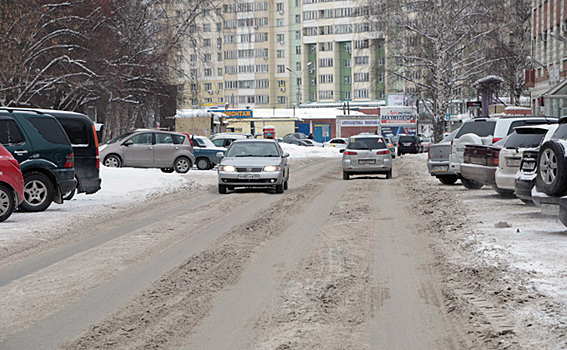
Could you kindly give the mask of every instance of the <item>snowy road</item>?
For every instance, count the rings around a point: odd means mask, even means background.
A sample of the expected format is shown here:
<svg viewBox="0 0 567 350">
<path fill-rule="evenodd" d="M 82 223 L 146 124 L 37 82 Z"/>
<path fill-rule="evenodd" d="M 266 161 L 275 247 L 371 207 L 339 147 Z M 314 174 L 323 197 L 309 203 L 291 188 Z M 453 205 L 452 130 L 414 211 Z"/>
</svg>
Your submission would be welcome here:
<svg viewBox="0 0 567 350">
<path fill-rule="evenodd" d="M 393 180 L 367 176 L 341 181 L 339 157 L 293 159 L 290 190 L 281 195 L 260 191 L 242 190 L 226 195 L 217 195 L 215 172 L 191 172 L 174 180 L 178 183 L 160 191 L 122 192 L 144 200 L 127 201 L 105 194 L 90 203 L 106 200 L 109 204 L 89 213 L 82 197 L 56 209 L 58 221 L 46 218 L 45 223 L 30 223 L 31 232 L 16 224 L 29 219 L 20 212 L 3 235 L 0 276 L 0 349 L 137 349 L 141 348 L 192 349 L 503 349 L 560 348 L 566 312 L 559 289 L 549 286 L 566 276 L 565 269 L 556 267 L 553 275 L 542 281 L 554 259 L 550 257 L 529 264 L 526 245 L 542 240 L 541 232 L 563 232 L 561 227 L 538 218 L 536 209 L 494 197 L 489 190 L 467 191 L 461 186 L 443 186 L 426 174 L 423 155 L 396 158 Z M 555 248 L 547 252 L 555 258 L 564 258 L 557 238 Z M 509 221 L 509 230 L 494 230 L 494 221 Z"/>
</svg>

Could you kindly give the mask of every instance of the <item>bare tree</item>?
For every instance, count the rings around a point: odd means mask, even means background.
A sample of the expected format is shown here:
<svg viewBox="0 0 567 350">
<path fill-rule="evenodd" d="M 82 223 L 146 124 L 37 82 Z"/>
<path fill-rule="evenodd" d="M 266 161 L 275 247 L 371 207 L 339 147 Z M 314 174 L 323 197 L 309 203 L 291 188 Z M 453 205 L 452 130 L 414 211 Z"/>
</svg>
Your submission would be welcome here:
<svg viewBox="0 0 567 350">
<path fill-rule="evenodd" d="M 408 0 L 400 2 L 394 1 L 389 3 L 386 13 L 389 19 L 389 41 L 392 47 L 390 59 L 396 60 L 395 68 L 390 73 L 400 77 L 414 85 L 433 118 L 434 138 L 439 141 L 444 131 L 444 117 L 452 100 L 462 96 L 475 80 L 484 73 L 489 64 L 495 60 L 487 60 L 483 48 L 487 37 L 502 27 L 495 19 L 488 1 L 470 0 Z"/>
</svg>

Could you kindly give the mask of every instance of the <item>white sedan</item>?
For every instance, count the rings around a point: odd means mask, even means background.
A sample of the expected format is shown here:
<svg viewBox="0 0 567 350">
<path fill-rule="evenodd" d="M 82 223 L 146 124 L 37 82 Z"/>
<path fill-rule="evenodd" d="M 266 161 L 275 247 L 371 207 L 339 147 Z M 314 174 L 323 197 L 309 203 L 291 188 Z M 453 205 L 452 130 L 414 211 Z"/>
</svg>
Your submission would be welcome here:
<svg viewBox="0 0 567 350">
<path fill-rule="evenodd" d="M 323 142 L 323 147 L 334 147 L 338 149 L 345 149 L 348 142 L 348 139 L 346 138 L 333 138 L 328 141 L 324 143 Z"/>
</svg>

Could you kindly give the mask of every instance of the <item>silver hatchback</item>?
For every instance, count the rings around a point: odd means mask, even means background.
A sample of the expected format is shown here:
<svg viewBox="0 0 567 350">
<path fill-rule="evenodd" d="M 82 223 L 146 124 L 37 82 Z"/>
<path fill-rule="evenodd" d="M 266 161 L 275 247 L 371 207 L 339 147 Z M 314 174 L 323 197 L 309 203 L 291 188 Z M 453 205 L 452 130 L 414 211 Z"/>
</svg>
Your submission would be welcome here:
<svg viewBox="0 0 567 350">
<path fill-rule="evenodd" d="M 343 156 L 342 160 L 343 176 L 343 180 L 348 180 L 351 175 L 376 174 L 385 174 L 387 179 L 392 177 L 392 155 L 385 140 L 382 136 L 374 135 L 357 135 L 350 138 L 344 152 L 342 149 Z"/>
<path fill-rule="evenodd" d="M 266 187 L 275 189 L 276 193 L 283 193 L 288 187 L 289 176 L 288 153 L 284 153 L 277 141 L 260 139 L 256 140 L 250 139 L 248 140 L 237 140 L 232 143 L 220 163 L 218 169 L 218 189 L 219 193 L 224 194 L 230 189 L 237 187 Z"/>
<path fill-rule="evenodd" d="M 150 168 L 159 168 L 164 172 L 169 172 L 187 173 L 195 161 L 192 147 L 187 136 L 180 133 L 155 130 L 138 130 L 124 134 L 101 145 L 99 149 L 102 162 L 106 167 L 127 167 Z"/>
</svg>

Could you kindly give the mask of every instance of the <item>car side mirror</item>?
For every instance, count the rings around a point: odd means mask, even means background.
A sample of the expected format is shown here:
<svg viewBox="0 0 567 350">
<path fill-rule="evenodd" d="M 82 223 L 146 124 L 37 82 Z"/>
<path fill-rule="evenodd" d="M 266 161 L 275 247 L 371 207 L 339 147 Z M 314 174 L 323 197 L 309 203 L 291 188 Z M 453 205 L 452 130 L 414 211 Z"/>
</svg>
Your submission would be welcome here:
<svg viewBox="0 0 567 350">
<path fill-rule="evenodd" d="M 344 149 L 340 149 L 339 151 L 340 153 L 344 153 L 345 150 Z"/>
<path fill-rule="evenodd" d="M 125 146 L 129 146 L 134 144 L 135 143 L 131 140 L 128 140 L 124 142 L 123 145 Z"/>
<path fill-rule="evenodd" d="M 283 153 L 282 157 L 285 158 L 289 157 L 290 155 L 290 154 L 286 152 L 284 153 Z"/>
<path fill-rule="evenodd" d="M 217 152 L 216 155 L 216 157 L 221 158 L 223 158 L 224 157 L 224 153 L 222 152 Z"/>
</svg>

